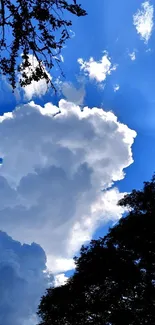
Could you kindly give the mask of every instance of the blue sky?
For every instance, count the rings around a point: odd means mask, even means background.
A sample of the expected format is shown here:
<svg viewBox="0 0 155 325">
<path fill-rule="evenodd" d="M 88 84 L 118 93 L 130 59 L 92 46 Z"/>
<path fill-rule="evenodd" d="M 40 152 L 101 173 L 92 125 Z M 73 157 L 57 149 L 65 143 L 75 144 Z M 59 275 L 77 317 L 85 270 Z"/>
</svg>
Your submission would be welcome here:
<svg viewBox="0 0 155 325">
<path fill-rule="evenodd" d="M 154 20 L 155 1 L 98 0 L 93 4 L 88 0 L 80 1 L 89 14 L 84 18 L 73 18 L 71 37 L 62 52 L 61 63 L 66 78 L 62 77 L 59 70 L 53 69 L 50 74 L 58 90 L 56 96 L 50 88 L 47 92 L 45 81 L 34 83 L 22 90 L 18 85 L 14 95 L 6 79 L 2 78 L 0 85 L 0 157 L 2 161 L 0 172 L 0 193 L 1 197 L 0 210 L 0 266 L 1 282 L 5 284 L 1 293 L 0 320 L 4 325 L 10 325 L 10 319 L 15 320 L 16 325 L 36 325 L 35 313 L 40 297 L 46 288 L 52 283 L 56 285 L 63 283 L 72 272 L 74 266 L 72 257 L 79 252 L 80 246 L 91 239 L 104 235 L 110 226 L 118 220 L 125 211 L 116 203 L 125 193 L 142 187 L 143 181 L 150 179 L 155 170 L 155 77 L 155 43 Z M 18 302 L 13 295 L 16 291 L 23 301 L 20 312 L 18 310 Z M 12 296 L 7 295 L 10 289 Z"/>
</svg>

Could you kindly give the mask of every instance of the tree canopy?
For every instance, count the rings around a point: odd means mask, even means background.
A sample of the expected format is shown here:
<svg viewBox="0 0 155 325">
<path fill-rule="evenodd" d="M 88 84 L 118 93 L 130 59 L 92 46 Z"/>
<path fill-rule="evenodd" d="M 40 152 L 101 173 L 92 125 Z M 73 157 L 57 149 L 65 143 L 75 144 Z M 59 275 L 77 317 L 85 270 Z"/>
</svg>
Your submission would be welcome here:
<svg viewBox="0 0 155 325">
<path fill-rule="evenodd" d="M 134 325 L 155 324 L 155 175 L 152 180 L 144 183 L 144 188 L 140 191 L 134 190 L 123 198 L 119 203 L 121 206 L 125 206 L 129 208 L 128 215 L 120 220 L 115 226 L 111 228 L 106 236 L 97 240 L 92 240 L 88 246 L 82 246 L 79 257 L 75 259 L 76 269 L 74 274 L 64 286 L 48 289 L 46 293 L 42 298 L 39 306 L 38 313 L 41 319 L 40 325 L 74 325 L 78 324 L 93 325 Z"/>
<path fill-rule="evenodd" d="M 0 37 L 0 73 L 7 76 L 13 89 L 16 87 L 16 74 L 21 73 L 20 84 L 23 86 L 30 84 L 33 80 L 38 81 L 41 79 L 45 78 L 47 82 L 51 82 L 47 72 L 56 64 L 59 64 L 59 58 L 57 57 L 66 41 L 70 36 L 68 28 L 72 25 L 70 14 L 73 14 L 77 16 L 82 16 L 86 15 L 86 11 L 82 9 L 80 4 L 77 4 L 76 0 L 69 1 L 67 0 L 0 0 L 0 28 L 1 32 Z M 31 54 L 34 56 L 37 61 L 37 65 L 34 67 L 29 55 Z M 28 67 L 29 69 L 29 75 L 25 72 Z"/>
</svg>

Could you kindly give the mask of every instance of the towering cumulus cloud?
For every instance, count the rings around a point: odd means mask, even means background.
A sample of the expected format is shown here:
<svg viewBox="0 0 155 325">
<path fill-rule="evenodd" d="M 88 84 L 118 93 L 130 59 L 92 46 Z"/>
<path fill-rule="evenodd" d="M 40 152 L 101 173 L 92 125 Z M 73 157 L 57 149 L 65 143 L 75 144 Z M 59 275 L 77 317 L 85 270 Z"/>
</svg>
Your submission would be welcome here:
<svg viewBox="0 0 155 325">
<path fill-rule="evenodd" d="M 20 324 L 29 325 L 37 323 L 36 314 L 37 306 L 41 296 L 45 291 L 45 289 L 48 285 L 49 280 L 45 272 L 43 272 L 45 269 L 46 258 L 43 250 L 38 244 L 25 245 L 27 244 L 21 245 L 19 242 L 15 241 L 5 233 L 0 231 L 0 301 L 0 324 L 7 325 L 22 325 Z"/>
<path fill-rule="evenodd" d="M 8 232 L 15 239 L 29 244 L 34 241 L 41 245 L 47 254 L 48 266 L 55 273 L 64 271 L 73 267 L 72 256 L 80 247 L 82 243 L 90 239 L 93 233 L 99 225 L 111 220 L 116 220 L 121 217 L 123 209 L 117 206 L 117 201 L 123 195 L 115 188 L 110 188 L 114 181 L 121 180 L 124 176 L 123 169 L 132 163 L 131 147 L 136 133 L 125 125 L 119 123 L 115 115 L 111 112 L 106 112 L 102 109 L 85 107 L 81 110 L 79 106 L 61 99 L 57 107 L 48 102 L 43 108 L 32 102 L 18 107 L 11 113 L 4 114 L 0 121 L 0 155 L 3 159 L 3 163 L 0 168 L 0 189 L 1 193 L 0 210 L 0 219 L 1 229 Z"/>
</svg>

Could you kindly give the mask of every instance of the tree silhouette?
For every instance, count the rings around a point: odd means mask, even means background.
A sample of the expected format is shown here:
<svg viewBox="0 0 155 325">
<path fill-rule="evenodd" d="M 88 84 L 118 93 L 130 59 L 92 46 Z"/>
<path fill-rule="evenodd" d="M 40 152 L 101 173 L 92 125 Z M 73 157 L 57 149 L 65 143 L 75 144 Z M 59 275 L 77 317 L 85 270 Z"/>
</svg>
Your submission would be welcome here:
<svg viewBox="0 0 155 325">
<path fill-rule="evenodd" d="M 18 71 L 21 74 L 20 83 L 23 86 L 30 84 L 33 80 L 38 81 L 41 79 L 45 78 L 47 82 L 51 82 L 52 87 L 54 88 L 54 86 L 50 79 L 46 69 L 49 70 L 53 67 L 55 63 L 59 65 L 59 60 L 57 56 L 60 52 L 66 41 L 71 37 L 67 28 L 73 24 L 69 17 L 69 14 L 73 14 L 77 16 L 82 16 L 86 15 L 86 11 L 74 0 L 70 1 L 66 0 L 0 0 L 0 26 L 1 30 L 0 43 L 0 71 L 2 75 L 7 75 L 13 90 L 16 86 L 16 75 Z M 31 54 L 34 56 L 37 61 L 37 65 L 34 67 L 29 55 Z M 29 69 L 29 75 L 25 72 L 28 67 Z M 21 64 L 20 58 L 23 60 Z"/>
<path fill-rule="evenodd" d="M 90 325 L 134 325 L 155 324 L 155 177 L 153 176 L 151 182 L 145 182 L 143 190 L 139 191 L 133 190 L 131 194 L 126 195 L 118 204 L 129 207 L 128 215 L 120 220 L 118 224 L 111 228 L 106 236 L 97 240 L 92 240 L 88 246 L 82 246 L 79 257 L 75 259 L 76 269 L 74 274 L 69 280 L 66 285 L 56 288 L 50 288 L 42 298 L 39 306 L 38 313 L 41 318 L 41 325 L 48 325 L 58 324 L 67 325 L 75 324 Z"/>
<path fill-rule="evenodd" d="M 141 307 L 139 315 L 139 322 L 141 316 L 141 321 L 139 324 L 155 324 L 155 176 L 153 176 L 151 182 L 145 182 L 144 187 L 142 191 L 134 191 L 130 194 L 125 196 L 119 203 L 121 206 L 125 206 L 130 208 L 130 212 L 126 218 L 122 218 L 117 226 L 111 229 L 109 233 L 104 240 L 108 243 L 110 243 L 118 249 L 122 254 L 122 252 L 132 259 L 134 264 L 138 264 L 137 265 L 142 275 L 145 285 L 141 286 L 140 295 L 140 305 Z"/>
</svg>

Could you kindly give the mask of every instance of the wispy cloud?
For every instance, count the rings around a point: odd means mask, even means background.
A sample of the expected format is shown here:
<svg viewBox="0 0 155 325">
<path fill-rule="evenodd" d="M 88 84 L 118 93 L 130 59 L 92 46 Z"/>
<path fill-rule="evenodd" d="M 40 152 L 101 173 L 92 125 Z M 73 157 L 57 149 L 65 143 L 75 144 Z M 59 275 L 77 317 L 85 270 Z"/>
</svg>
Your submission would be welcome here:
<svg viewBox="0 0 155 325">
<path fill-rule="evenodd" d="M 55 85 L 60 94 L 64 96 L 66 100 L 73 103 L 77 105 L 81 105 L 83 104 L 86 93 L 85 90 L 84 83 L 80 82 L 79 83 L 78 87 L 75 87 L 72 82 L 70 82 L 64 81 L 66 82 L 61 81 L 60 77 L 58 77 L 55 82 Z"/>
<path fill-rule="evenodd" d="M 114 87 L 114 92 L 117 92 L 120 88 L 119 84 L 116 84 Z"/>
<path fill-rule="evenodd" d="M 153 28 L 154 22 L 153 24 L 153 20 L 154 10 L 153 5 L 151 5 L 149 1 L 145 1 L 145 2 L 141 4 L 141 9 L 138 10 L 133 17 L 133 23 L 136 28 L 138 34 L 140 34 L 141 39 L 144 40 L 145 43 L 147 43 L 151 36 Z"/>
<path fill-rule="evenodd" d="M 136 60 L 136 52 L 134 51 L 128 54 L 131 60 L 134 61 Z"/>
<path fill-rule="evenodd" d="M 68 101 L 70 101 L 78 105 L 82 105 L 84 101 L 85 95 L 85 90 L 84 86 L 82 86 L 78 88 L 74 87 L 74 85 L 72 83 L 68 82 L 63 82 L 62 85 L 62 93 Z"/>
</svg>

